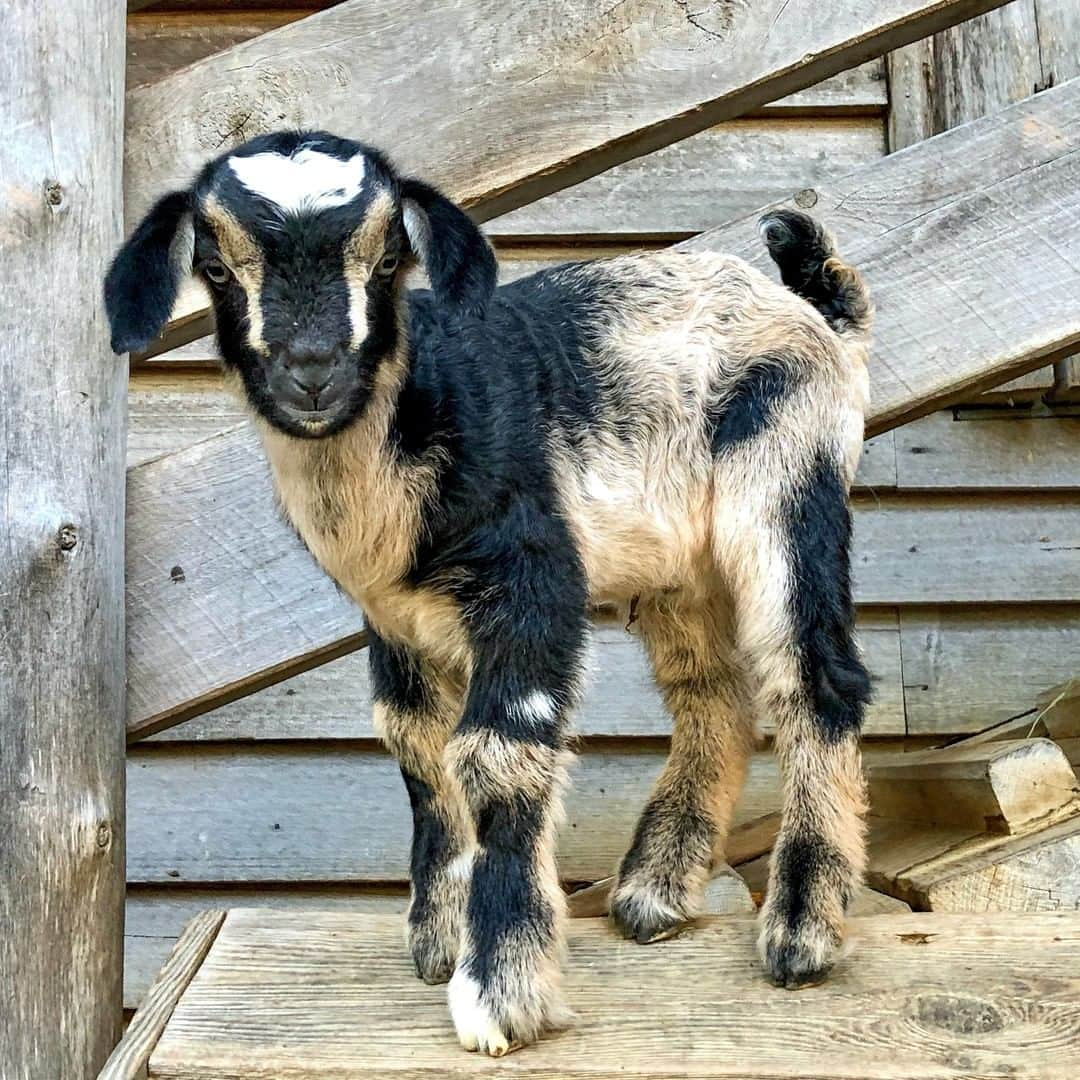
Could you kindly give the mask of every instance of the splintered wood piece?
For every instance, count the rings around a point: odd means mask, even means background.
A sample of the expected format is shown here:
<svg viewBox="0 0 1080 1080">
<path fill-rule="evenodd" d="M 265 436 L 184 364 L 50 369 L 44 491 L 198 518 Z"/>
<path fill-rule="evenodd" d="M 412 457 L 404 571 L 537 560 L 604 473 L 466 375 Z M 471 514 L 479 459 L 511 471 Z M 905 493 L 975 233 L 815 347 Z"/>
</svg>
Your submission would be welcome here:
<svg viewBox="0 0 1080 1080">
<path fill-rule="evenodd" d="M 116 1047 L 99 1075 L 97 1080 L 135 1080 L 144 1075 L 147 1062 L 178 1001 L 210 949 L 225 918 L 225 912 L 210 910 L 199 914 L 187 924 L 125 1033 L 123 1040 Z"/>
<path fill-rule="evenodd" d="M 1032 738 L 969 744 L 966 740 L 945 748 L 898 754 L 871 762 L 867 770 L 872 812 L 878 816 L 920 822 L 965 825 L 993 832 L 1016 833 L 1070 804 L 1080 810 L 1077 778 L 1063 751 L 1050 739 Z"/>
<path fill-rule="evenodd" d="M 1066 812 L 1052 816 L 1043 828 L 1018 836 L 972 832 L 961 826 L 930 827 L 887 819 L 871 819 L 867 882 L 874 888 L 904 900 L 917 909 L 940 911 L 1080 911 L 1080 815 Z"/>
<path fill-rule="evenodd" d="M 761 973 L 755 946 L 756 921 L 747 915 L 708 920 L 688 934 L 648 948 L 620 940 L 601 920 L 574 920 L 569 927 L 566 997 L 579 1016 L 573 1028 L 496 1064 L 460 1049 L 450 1023 L 443 989 L 416 980 L 395 919 L 373 916 L 235 910 L 229 914 L 212 949 L 177 1006 L 149 1063 L 154 1080 L 368 1080 L 472 1077 L 500 1072 L 517 1077 L 595 1080 L 670 1078 L 936 1078 L 982 1076 L 1072 1080 L 1080 1031 L 1080 920 L 1062 914 L 959 916 L 919 913 L 867 917 L 850 921 L 848 949 L 827 983 L 797 994 L 770 986 Z"/>
</svg>

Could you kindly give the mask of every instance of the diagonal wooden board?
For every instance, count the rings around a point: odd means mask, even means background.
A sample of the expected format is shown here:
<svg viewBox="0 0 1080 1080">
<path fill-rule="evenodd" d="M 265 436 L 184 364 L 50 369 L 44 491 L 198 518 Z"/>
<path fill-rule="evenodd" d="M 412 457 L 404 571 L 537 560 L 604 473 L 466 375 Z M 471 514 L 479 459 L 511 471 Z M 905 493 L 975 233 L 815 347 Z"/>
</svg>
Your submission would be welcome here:
<svg viewBox="0 0 1080 1080">
<path fill-rule="evenodd" d="M 261 132 L 286 127 L 318 127 L 387 147 L 401 167 L 425 174 L 486 220 L 815 83 L 998 5 L 1004 0 L 719 0 L 699 3 L 596 0 L 436 0 L 415 13 L 394 0 L 349 1 L 220 52 L 126 96 L 125 216 L 130 228 L 160 193 L 187 184 L 206 159 Z M 178 312 L 178 327 L 148 351 L 149 355 L 208 332 L 205 298 L 195 293 Z"/>
<path fill-rule="evenodd" d="M 849 952 L 825 984 L 796 993 L 771 987 L 759 972 L 753 917 L 712 918 L 673 941 L 644 948 L 617 938 L 603 920 L 576 920 L 570 925 L 566 993 L 579 1018 L 571 1030 L 519 1051 L 499 1063 L 461 1050 L 453 1036 L 442 987 L 426 986 L 414 977 L 396 916 L 235 909 L 229 913 L 212 947 L 182 996 L 149 1058 L 151 1080 L 252 1080 L 451 1078 L 499 1074 L 579 1080 L 686 1078 L 939 1078 L 987 1076 L 1059 1080 L 1074 1077 L 1080 1032 L 1080 920 L 1073 914 L 952 915 L 937 913 L 890 914 L 851 919 Z"/>
<path fill-rule="evenodd" d="M 840 236 L 845 254 L 865 270 L 879 307 L 879 327 L 872 365 L 873 399 L 867 427 L 876 432 L 930 411 L 974 386 L 1003 380 L 1076 349 L 1080 336 L 1080 97 L 1080 79 L 863 168 L 817 196 L 821 216 Z M 363 643 L 360 615 L 337 591 L 278 519 L 265 466 L 250 430 L 238 429 L 128 471 L 128 564 L 129 738 L 139 738 L 331 658 Z M 703 235 L 688 245 L 723 246 L 763 265 L 766 260 L 755 234 L 755 216 Z"/>
</svg>

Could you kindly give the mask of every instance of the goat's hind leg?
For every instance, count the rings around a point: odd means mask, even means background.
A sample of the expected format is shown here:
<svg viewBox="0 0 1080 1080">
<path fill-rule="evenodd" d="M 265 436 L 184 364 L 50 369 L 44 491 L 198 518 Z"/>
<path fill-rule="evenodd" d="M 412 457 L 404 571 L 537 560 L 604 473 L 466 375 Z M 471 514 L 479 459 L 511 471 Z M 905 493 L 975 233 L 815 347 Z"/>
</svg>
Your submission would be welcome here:
<svg viewBox="0 0 1080 1080">
<path fill-rule="evenodd" d="M 773 716 L 784 785 L 782 827 L 773 855 L 759 941 L 766 972 L 776 984 L 794 988 L 822 981 L 834 962 L 842 938 L 846 909 L 860 883 L 864 862 L 865 791 L 860 762 L 859 732 L 871 685 L 853 639 L 853 613 L 849 580 L 850 516 L 840 469 L 822 455 L 780 501 L 781 513 L 762 520 L 756 535 L 733 539 L 741 586 L 737 598 L 740 647 L 759 684 L 761 716 Z"/>
<path fill-rule="evenodd" d="M 447 982 L 453 972 L 459 947 L 474 850 L 471 826 L 458 790 L 442 763 L 446 741 L 460 718 L 464 689 L 447 674 L 403 646 L 387 643 L 369 628 L 369 658 L 372 680 L 376 729 L 399 763 L 412 808 L 413 832 L 410 863 L 411 897 L 407 921 L 407 941 L 418 977 L 429 983 Z"/>
<path fill-rule="evenodd" d="M 723 606 L 718 602 L 697 609 L 683 610 L 665 606 L 663 598 L 640 606 L 638 624 L 653 663 L 656 680 L 674 720 L 670 756 L 636 828 L 632 845 L 622 862 L 611 906 L 612 919 L 625 936 L 643 943 L 664 939 L 699 913 L 703 889 L 722 850 L 753 742 L 753 723 L 740 673 L 733 661 L 730 634 Z"/>
</svg>

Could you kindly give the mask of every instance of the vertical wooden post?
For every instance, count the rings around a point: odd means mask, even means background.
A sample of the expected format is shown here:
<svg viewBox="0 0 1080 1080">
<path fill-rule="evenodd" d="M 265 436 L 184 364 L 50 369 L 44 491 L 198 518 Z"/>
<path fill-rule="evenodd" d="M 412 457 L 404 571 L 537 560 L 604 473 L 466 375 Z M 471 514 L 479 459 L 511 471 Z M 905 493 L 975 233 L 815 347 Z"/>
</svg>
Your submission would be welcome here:
<svg viewBox="0 0 1080 1080">
<path fill-rule="evenodd" d="M 101 294 L 105 265 L 120 237 L 125 11 L 124 0 L 82 0 L 75 4 L 3 0 L 0 75 L 0 276 L 0 903 L 0 1075 L 6 1080 L 75 1080 L 96 1075 L 120 1032 L 124 877 L 124 733 L 123 532 L 126 360 L 111 356 Z"/>
</svg>

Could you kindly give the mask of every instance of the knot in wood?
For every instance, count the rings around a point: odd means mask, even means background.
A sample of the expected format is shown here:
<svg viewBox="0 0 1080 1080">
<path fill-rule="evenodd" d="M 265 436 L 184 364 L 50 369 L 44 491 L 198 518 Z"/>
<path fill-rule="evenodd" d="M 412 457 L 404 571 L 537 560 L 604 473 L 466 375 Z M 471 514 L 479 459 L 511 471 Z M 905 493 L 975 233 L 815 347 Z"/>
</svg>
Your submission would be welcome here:
<svg viewBox="0 0 1080 1080">
<path fill-rule="evenodd" d="M 810 188 L 800 190 L 795 194 L 794 199 L 796 205 L 803 209 L 807 209 L 815 206 L 818 201 L 818 197 L 817 192 Z"/>
<path fill-rule="evenodd" d="M 44 196 L 46 202 L 49 207 L 55 210 L 63 205 L 65 192 L 62 185 L 57 180 L 46 180 L 43 186 Z"/>
<path fill-rule="evenodd" d="M 70 551 L 74 549 L 78 542 L 78 538 L 76 526 L 70 523 L 66 523 L 61 525 L 57 533 L 57 544 L 61 551 Z"/>
</svg>

